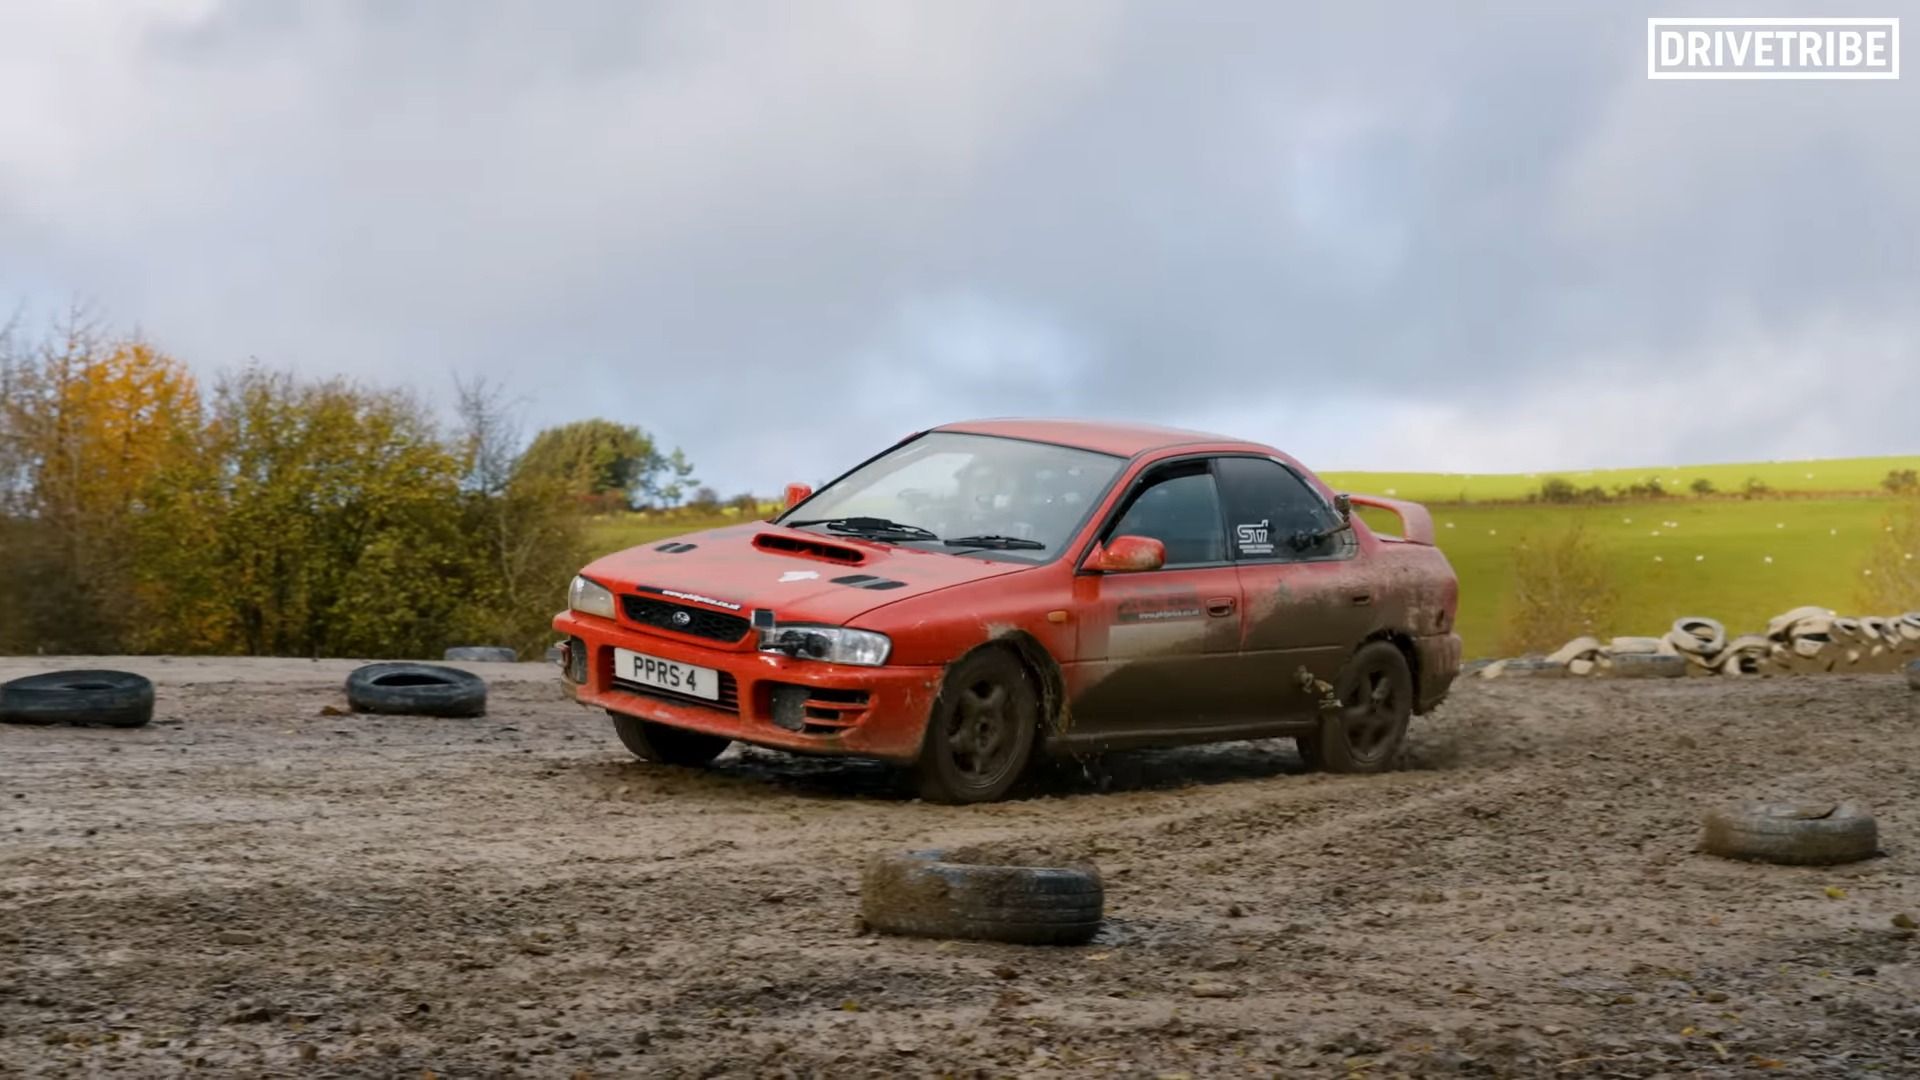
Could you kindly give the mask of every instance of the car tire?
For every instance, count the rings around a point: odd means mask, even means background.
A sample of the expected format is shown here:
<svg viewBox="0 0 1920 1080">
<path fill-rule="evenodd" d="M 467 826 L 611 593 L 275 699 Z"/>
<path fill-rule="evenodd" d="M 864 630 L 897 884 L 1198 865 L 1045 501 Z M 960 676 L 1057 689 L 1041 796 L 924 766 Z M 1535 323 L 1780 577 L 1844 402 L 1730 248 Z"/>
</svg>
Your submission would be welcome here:
<svg viewBox="0 0 1920 1080">
<path fill-rule="evenodd" d="M 1849 803 L 1781 803 L 1749 802 L 1710 811 L 1706 816 L 1700 848 L 1704 852 L 1725 858 L 1793 865 L 1829 865 L 1859 861 L 1875 855 L 1879 849 L 1876 819 Z"/>
<path fill-rule="evenodd" d="M 919 758 L 914 767 L 915 786 L 922 799 L 955 805 L 999 800 L 1017 783 L 1029 764 L 1041 718 L 1040 697 L 1030 670 L 1016 655 L 1000 647 L 978 650 L 952 665 L 929 715 Z"/>
<path fill-rule="evenodd" d="M 1376 641 L 1363 645 L 1342 669 L 1334 688 L 1338 706 L 1323 708 L 1318 733 L 1295 738 L 1307 767 L 1339 773 L 1377 773 L 1391 768 L 1397 762 L 1412 712 L 1414 691 L 1412 676 L 1404 654 L 1390 642 Z"/>
<path fill-rule="evenodd" d="M 1097 933 L 1103 917 L 1105 891 L 1097 869 L 1089 864 L 1053 866 L 986 865 L 949 861 L 944 851 L 924 851 L 876 857 L 868 862 L 862 874 L 861 915 L 868 928 L 896 935 L 992 941 L 1030 945 L 1083 945 Z"/>
<path fill-rule="evenodd" d="M 41 725 L 60 723 L 128 728 L 144 726 L 151 720 L 156 696 L 151 680 L 137 674 L 108 670 L 69 670 L 28 676 L 0 684 L 0 722 Z"/>
<path fill-rule="evenodd" d="M 486 713 L 487 685 L 481 677 L 456 668 L 420 663 L 391 662 L 365 665 L 352 671 L 346 681 L 346 692 L 351 709 L 361 713 L 459 718 L 479 717 Z"/>
<path fill-rule="evenodd" d="M 707 765 L 727 749 L 732 740 L 728 738 L 652 722 L 630 715 L 609 711 L 617 734 L 627 749 L 640 759 L 651 763 L 695 767 Z"/>
<path fill-rule="evenodd" d="M 518 661 L 517 651 L 511 648 L 494 646 L 462 646 L 446 648 L 443 655 L 443 660 L 451 662 L 496 662 L 513 663 Z"/>
<path fill-rule="evenodd" d="M 1905 670 L 1907 682 L 1910 688 L 1916 691 L 1920 691 L 1920 659 L 1907 663 Z"/>
</svg>

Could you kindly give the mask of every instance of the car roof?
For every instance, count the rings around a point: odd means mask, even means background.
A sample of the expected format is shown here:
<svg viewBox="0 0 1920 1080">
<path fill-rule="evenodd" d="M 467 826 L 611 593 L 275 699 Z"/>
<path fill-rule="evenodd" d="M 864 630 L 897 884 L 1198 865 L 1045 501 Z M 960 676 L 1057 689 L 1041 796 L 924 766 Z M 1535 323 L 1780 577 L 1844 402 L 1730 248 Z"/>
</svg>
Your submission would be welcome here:
<svg viewBox="0 0 1920 1080">
<path fill-rule="evenodd" d="M 1126 457 L 1169 447 L 1199 444 L 1245 447 L 1264 451 L 1270 449 L 1248 441 L 1210 433 L 1145 424 L 1067 419 L 1000 418 L 965 421 L 943 425 L 933 430 L 1007 437 L 1057 444 Z"/>
</svg>

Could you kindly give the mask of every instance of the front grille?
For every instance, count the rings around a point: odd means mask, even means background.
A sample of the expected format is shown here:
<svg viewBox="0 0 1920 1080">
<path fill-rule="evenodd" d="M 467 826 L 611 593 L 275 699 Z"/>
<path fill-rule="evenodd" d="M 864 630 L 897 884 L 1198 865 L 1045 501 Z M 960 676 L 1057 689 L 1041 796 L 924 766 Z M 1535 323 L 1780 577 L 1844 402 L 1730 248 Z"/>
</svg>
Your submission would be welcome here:
<svg viewBox="0 0 1920 1080">
<path fill-rule="evenodd" d="M 719 675 L 719 696 L 717 700 L 665 690 L 619 678 L 612 678 L 612 686 L 628 693 L 680 704 L 701 706 L 735 714 L 739 713 L 739 706 L 737 682 L 732 674 L 722 671 Z"/>
<path fill-rule="evenodd" d="M 648 597 L 628 594 L 621 597 L 626 618 L 644 625 L 724 642 L 737 642 L 747 634 L 751 624 L 745 617 Z M 681 614 L 687 618 L 684 626 L 675 620 Z"/>
</svg>

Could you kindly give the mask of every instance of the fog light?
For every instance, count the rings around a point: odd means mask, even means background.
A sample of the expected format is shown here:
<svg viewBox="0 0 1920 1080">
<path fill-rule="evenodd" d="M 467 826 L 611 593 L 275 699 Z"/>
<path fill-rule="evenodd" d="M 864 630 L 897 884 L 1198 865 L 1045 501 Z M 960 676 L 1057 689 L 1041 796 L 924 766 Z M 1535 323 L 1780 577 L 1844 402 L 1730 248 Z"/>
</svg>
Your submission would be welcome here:
<svg viewBox="0 0 1920 1080">
<path fill-rule="evenodd" d="M 805 709 L 810 693 L 808 687 L 793 685 L 777 685 L 772 688 L 772 718 L 775 725 L 787 730 L 798 732 L 803 730 L 806 722 Z"/>
<path fill-rule="evenodd" d="M 576 637 L 570 637 L 562 646 L 562 662 L 565 676 L 574 683 L 584 685 L 587 680 L 587 660 L 588 650 L 583 640 Z"/>
</svg>

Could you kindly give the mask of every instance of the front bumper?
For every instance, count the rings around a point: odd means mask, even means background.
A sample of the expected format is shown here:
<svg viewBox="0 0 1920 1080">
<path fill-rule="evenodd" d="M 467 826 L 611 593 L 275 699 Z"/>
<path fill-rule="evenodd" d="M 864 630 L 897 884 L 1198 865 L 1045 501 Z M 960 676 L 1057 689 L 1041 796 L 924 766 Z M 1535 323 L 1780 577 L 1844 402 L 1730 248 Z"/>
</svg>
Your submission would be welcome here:
<svg viewBox="0 0 1920 1080">
<path fill-rule="evenodd" d="M 916 758 L 944 670 L 938 667 L 898 666 L 865 667 L 811 661 L 645 632 L 614 621 L 567 612 L 555 617 L 553 629 L 579 643 L 581 657 L 570 657 L 564 669 L 577 701 L 663 724 L 798 753 L 866 757 L 906 764 Z M 679 662 L 711 668 L 722 673 L 722 698 L 715 703 L 651 689 L 619 678 L 613 667 L 615 647 Z"/>
</svg>

